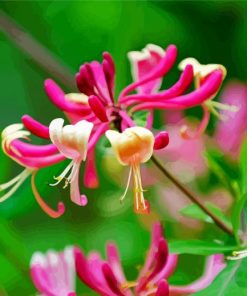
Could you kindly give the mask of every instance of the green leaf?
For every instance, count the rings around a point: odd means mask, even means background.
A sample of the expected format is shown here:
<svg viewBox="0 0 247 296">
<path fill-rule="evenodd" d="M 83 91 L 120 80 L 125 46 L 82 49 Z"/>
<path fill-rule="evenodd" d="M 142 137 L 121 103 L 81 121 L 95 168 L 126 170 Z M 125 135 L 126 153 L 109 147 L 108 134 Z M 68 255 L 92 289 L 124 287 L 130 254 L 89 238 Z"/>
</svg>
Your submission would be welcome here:
<svg viewBox="0 0 247 296">
<path fill-rule="evenodd" d="M 232 225 L 234 233 L 234 234 L 238 243 L 239 243 L 239 239 L 238 234 L 240 227 L 241 221 L 241 217 L 242 209 L 243 209 L 247 199 L 247 193 L 240 198 L 240 199 L 236 201 L 234 206 L 233 209 L 231 217 Z"/>
<path fill-rule="evenodd" d="M 247 193 L 247 138 L 242 145 L 240 155 L 240 161 L 241 179 L 241 190 L 243 194 Z"/>
<path fill-rule="evenodd" d="M 183 254 L 209 255 L 219 253 L 227 253 L 236 250 L 237 246 L 231 246 L 220 244 L 216 242 L 209 241 L 195 240 L 185 240 L 179 241 L 181 240 L 177 240 L 175 241 L 170 241 L 169 244 L 169 249 L 172 253 Z"/>
<path fill-rule="evenodd" d="M 202 296 L 215 295 L 220 296 L 247 295 L 247 282 L 246 278 L 247 270 L 247 258 L 242 260 L 234 261 L 228 263 L 227 267 L 223 270 L 210 286 L 203 290 L 192 295 L 198 296 Z"/>
<path fill-rule="evenodd" d="M 195 204 L 191 204 L 187 206 L 181 209 L 180 208 L 180 213 L 185 216 L 196 219 L 196 220 L 205 221 L 203 222 L 213 223 L 213 220 L 203 211 Z"/>
<path fill-rule="evenodd" d="M 193 218 L 199 220 L 209 223 L 214 223 L 214 222 L 211 217 L 210 217 L 200 208 L 195 204 L 191 204 L 180 210 L 180 213 L 184 215 L 185 216 Z M 214 204 L 208 202 L 204 204 L 211 212 L 219 218 L 221 219 L 221 221 L 229 226 L 231 225 L 230 222 L 226 216 L 222 213 L 221 209 L 214 205 Z"/>
<path fill-rule="evenodd" d="M 224 163 L 222 162 L 222 158 L 223 158 L 221 153 L 217 151 L 208 151 L 204 154 L 208 164 L 210 170 L 216 175 L 219 180 L 229 191 L 233 196 L 236 196 L 235 188 L 233 184 L 235 182 L 231 179 L 233 179 L 233 176 L 231 176 L 227 173 L 225 172 L 228 172 L 226 163 Z M 225 166 L 222 165 L 225 164 Z"/>
</svg>

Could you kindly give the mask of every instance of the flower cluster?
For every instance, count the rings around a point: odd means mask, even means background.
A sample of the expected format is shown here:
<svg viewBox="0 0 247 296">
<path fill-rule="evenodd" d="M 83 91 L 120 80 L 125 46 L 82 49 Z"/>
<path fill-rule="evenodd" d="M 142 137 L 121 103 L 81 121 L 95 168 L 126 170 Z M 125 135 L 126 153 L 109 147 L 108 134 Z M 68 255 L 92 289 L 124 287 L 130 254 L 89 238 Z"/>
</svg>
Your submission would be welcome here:
<svg viewBox="0 0 247 296">
<path fill-rule="evenodd" d="M 66 248 L 63 253 L 58 253 L 51 251 L 44 255 L 38 252 L 33 255 L 31 262 L 31 275 L 37 290 L 45 296 L 72 296 L 76 295 L 75 280 L 75 272 L 83 283 L 100 295 L 107 296 L 128 296 L 132 295 L 147 296 L 183 296 L 190 295 L 208 286 L 225 266 L 223 260 L 223 256 L 218 254 L 208 257 L 204 273 L 199 279 L 192 283 L 184 286 L 169 285 L 169 278 L 175 271 L 178 260 L 178 255 L 173 254 L 169 254 L 167 243 L 163 236 L 163 230 L 160 224 L 156 223 L 153 227 L 151 245 L 144 265 L 140 271 L 136 281 L 127 281 L 122 268 L 117 248 L 112 242 L 107 245 L 107 259 L 103 260 L 98 252 L 91 252 L 87 258 L 78 247 L 74 247 Z"/>
<path fill-rule="evenodd" d="M 214 64 L 206 65 L 200 65 L 195 59 L 186 59 L 179 64 L 182 73 L 177 82 L 167 89 L 159 91 L 163 78 L 172 68 L 176 60 L 177 50 L 174 45 L 169 45 L 165 50 L 155 45 L 148 45 L 140 52 L 130 52 L 129 56 L 131 63 L 134 82 L 123 89 L 120 94 L 116 97 L 114 89 L 115 83 L 115 67 L 113 59 L 109 53 L 103 53 L 103 59 L 102 63 L 95 61 L 83 64 L 76 76 L 76 82 L 80 93 L 65 94 L 59 86 L 51 79 L 45 80 L 44 87 L 48 97 L 55 106 L 65 113 L 71 124 L 64 126 L 64 120 L 60 118 L 54 119 L 49 126 L 44 125 L 27 115 L 22 117 L 22 124 L 14 124 L 7 127 L 2 133 L 2 146 L 5 153 L 15 161 L 25 168 L 22 173 L 10 181 L 0 186 L 0 190 L 10 190 L 1 197 L 0 201 L 4 201 L 13 194 L 30 174 L 34 196 L 41 207 L 51 217 L 60 217 L 64 212 L 64 204 L 60 202 L 57 210 L 51 209 L 40 196 L 35 184 L 35 175 L 39 169 L 50 166 L 66 159 L 71 159 L 70 163 L 56 179 L 55 185 L 65 180 L 65 187 L 70 185 L 70 195 L 73 202 L 81 206 L 86 206 L 88 197 L 80 193 L 78 180 L 81 162 L 85 161 L 84 183 L 86 187 L 93 188 L 98 186 L 98 180 L 95 162 L 95 151 L 97 142 L 105 134 L 111 143 L 117 158 L 121 164 L 130 166 L 129 178 L 126 190 L 121 199 L 125 196 L 132 176 L 134 185 L 134 209 L 136 213 L 149 213 L 149 202 L 144 200 L 140 169 L 140 164 L 148 161 L 152 155 L 154 149 L 163 149 L 168 143 L 168 135 L 165 131 L 155 136 L 151 132 L 154 117 L 153 113 L 154 109 L 182 110 L 196 106 L 203 106 L 204 116 L 196 134 L 197 136 L 205 129 L 209 119 L 209 112 L 211 111 L 217 114 L 216 107 L 235 110 L 232 106 L 220 105 L 212 100 L 218 92 L 226 73 L 224 66 Z M 147 118 L 145 127 L 136 126 L 134 114 L 146 109 Z M 22 140 L 30 141 L 29 137 L 31 134 L 51 142 L 46 145 L 36 145 Z M 182 133 L 184 137 L 190 138 L 187 128 L 183 128 Z M 192 81 L 195 81 L 195 89 L 191 90 Z"/>
</svg>

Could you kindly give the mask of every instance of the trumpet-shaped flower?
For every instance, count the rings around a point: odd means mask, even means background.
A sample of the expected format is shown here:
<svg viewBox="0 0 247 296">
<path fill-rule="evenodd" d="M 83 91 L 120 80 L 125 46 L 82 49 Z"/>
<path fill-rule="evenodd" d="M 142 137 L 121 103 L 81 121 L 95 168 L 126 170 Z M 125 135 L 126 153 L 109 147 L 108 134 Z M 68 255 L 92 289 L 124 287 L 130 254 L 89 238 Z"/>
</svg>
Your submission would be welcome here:
<svg viewBox="0 0 247 296">
<path fill-rule="evenodd" d="M 163 237 L 162 226 L 158 223 L 153 226 L 152 240 L 150 248 L 144 265 L 140 271 L 139 275 L 136 281 L 130 283 L 126 280 L 116 246 L 113 244 L 107 244 L 107 261 L 103 260 L 98 253 L 92 252 L 87 259 L 80 249 L 75 248 L 75 254 L 76 270 L 78 275 L 83 282 L 100 295 L 109 296 L 129 296 L 133 295 L 144 296 L 183 296 L 190 295 L 207 287 L 224 268 L 223 255 L 213 255 L 208 258 L 204 274 L 197 281 L 185 286 L 168 285 L 169 278 L 175 271 L 178 259 L 178 256 L 174 254 L 169 254 L 167 242 Z"/>
<path fill-rule="evenodd" d="M 124 195 L 121 198 L 122 201 L 127 192 L 132 174 L 133 174 L 134 188 L 134 209 L 136 213 L 148 213 L 149 209 L 149 204 L 144 198 L 140 170 L 140 164 L 148 161 L 152 155 L 153 151 L 154 141 L 154 137 L 152 133 L 147 129 L 142 127 L 132 127 L 125 129 L 122 133 L 116 132 L 118 131 L 109 130 L 106 132 L 106 136 L 109 140 L 116 155 L 119 162 L 123 165 L 129 165 L 130 167 L 128 182 Z"/>
<path fill-rule="evenodd" d="M 79 172 L 81 161 L 86 159 L 87 152 L 87 148 L 90 135 L 93 128 L 93 123 L 89 122 L 85 120 L 81 120 L 74 125 L 67 125 L 63 127 L 64 120 L 60 118 L 53 120 L 50 124 L 49 128 L 50 138 L 53 143 L 61 153 L 63 155 L 67 158 L 72 159 L 70 163 L 65 169 L 60 176 L 56 177 L 57 182 L 52 185 L 56 185 L 62 181 L 70 171 L 69 175 L 66 179 L 65 187 L 70 183 L 70 192 L 71 200 L 75 203 L 82 206 L 87 204 L 87 200 L 86 196 L 80 194 L 79 185 Z"/>
<path fill-rule="evenodd" d="M 38 291 L 44 296 L 76 296 L 75 289 L 75 268 L 74 249 L 71 247 L 67 247 L 63 252 L 59 253 L 52 250 L 48 251 L 45 255 L 39 252 L 34 253 L 31 260 L 31 274 L 33 282 Z"/>
</svg>

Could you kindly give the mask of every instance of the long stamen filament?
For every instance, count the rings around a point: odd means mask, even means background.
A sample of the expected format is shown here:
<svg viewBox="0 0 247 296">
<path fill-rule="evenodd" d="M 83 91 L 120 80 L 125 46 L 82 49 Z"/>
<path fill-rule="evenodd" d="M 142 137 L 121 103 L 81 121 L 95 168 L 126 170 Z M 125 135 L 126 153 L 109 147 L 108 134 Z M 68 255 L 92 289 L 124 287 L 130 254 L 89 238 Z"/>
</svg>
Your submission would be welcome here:
<svg viewBox="0 0 247 296">
<path fill-rule="evenodd" d="M 0 202 L 2 202 L 6 200 L 17 191 L 17 190 L 20 186 L 26 179 L 31 173 L 28 169 L 25 169 L 23 172 L 8 182 L 0 186 L 0 190 L 4 190 L 14 185 L 9 191 L 0 198 Z"/>
<path fill-rule="evenodd" d="M 134 178 L 134 209 L 136 213 L 148 213 L 148 207 L 144 198 L 142 184 L 140 172 L 140 168 L 139 164 L 137 164 L 133 163 L 132 166 Z"/>
<path fill-rule="evenodd" d="M 120 198 L 120 202 L 121 202 L 125 199 L 127 192 L 129 188 L 131 178 L 132 174 L 132 167 L 130 167 L 130 169 L 128 177 L 127 185 L 125 190 L 123 194 Z"/>
<path fill-rule="evenodd" d="M 73 166 L 73 165 L 74 164 L 72 160 L 69 164 L 59 176 L 53 178 L 56 180 L 58 181 L 56 182 L 48 185 L 52 186 L 55 186 L 59 184 L 66 176 Z M 69 180 L 69 177 L 68 178 Z"/>
</svg>

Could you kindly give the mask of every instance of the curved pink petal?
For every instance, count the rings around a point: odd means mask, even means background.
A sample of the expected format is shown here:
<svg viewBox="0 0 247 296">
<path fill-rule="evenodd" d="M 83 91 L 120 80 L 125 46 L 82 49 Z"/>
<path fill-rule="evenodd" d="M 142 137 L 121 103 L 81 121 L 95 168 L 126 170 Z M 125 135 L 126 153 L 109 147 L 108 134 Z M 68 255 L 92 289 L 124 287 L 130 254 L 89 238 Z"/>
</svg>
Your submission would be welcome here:
<svg viewBox="0 0 247 296">
<path fill-rule="evenodd" d="M 151 267 L 149 270 L 149 272 L 142 277 L 138 279 L 138 284 L 136 288 L 136 292 L 139 293 L 144 290 L 145 291 L 147 286 L 152 283 L 154 277 L 155 277 L 162 271 L 165 266 L 167 262 L 168 256 L 168 246 L 166 241 L 164 238 L 160 238 L 156 249 L 153 258 L 153 262 Z"/>
<path fill-rule="evenodd" d="M 169 296 L 169 286 L 166 280 L 163 280 L 159 282 L 157 292 L 156 290 L 155 296 Z"/>
<path fill-rule="evenodd" d="M 58 151 L 55 145 L 51 144 L 45 145 L 35 145 L 23 142 L 19 140 L 13 140 L 11 143 L 11 147 L 15 149 L 17 151 L 23 156 L 30 156 L 28 157 L 37 156 L 47 156 L 52 155 L 58 152 Z"/>
<path fill-rule="evenodd" d="M 99 184 L 95 160 L 95 148 L 91 149 L 87 155 L 87 158 L 85 163 L 84 178 L 84 185 L 88 188 L 97 188 Z"/>
<path fill-rule="evenodd" d="M 213 255 L 208 258 L 204 274 L 197 280 L 193 283 L 185 286 L 170 286 L 170 296 L 180 296 L 189 295 L 201 290 L 204 289 L 211 284 L 211 283 L 220 272 L 225 268 L 226 264 L 224 263 L 224 259 L 223 255 L 218 254 L 214 255 Z"/>
<path fill-rule="evenodd" d="M 112 243 L 108 243 L 110 244 L 107 244 L 107 256 L 108 262 L 110 265 L 114 274 L 117 279 L 119 283 L 123 284 L 127 281 L 126 280 L 121 264 L 121 263 L 116 245 Z"/>
<path fill-rule="evenodd" d="M 102 122 L 106 122 L 108 121 L 108 117 L 107 116 L 105 107 L 97 96 L 93 95 L 90 95 L 88 101 L 89 105 L 94 113 Z"/>
<path fill-rule="evenodd" d="M 49 128 L 46 126 L 35 120 L 30 116 L 29 115 L 25 115 L 23 116 L 22 117 L 22 121 L 26 129 L 30 131 L 33 134 L 39 137 L 46 139 L 50 139 L 49 134 Z"/>
<path fill-rule="evenodd" d="M 146 84 L 152 81 L 165 75 L 171 68 L 175 62 L 177 54 L 177 50 L 176 46 L 172 45 L 169 45 L 166 50 L 166 54 L 165 55 L 160 61 L 155 68 L 154 68 L 146 75 L 142 79 L 135 82 L 126 87 L 121 93 L 119 97 L 119 101 L 121 104 L 121 100 L 130 92 L 136 89 L 141 86 Z"/>
<path fill-rule="evenodd" d="M 112 58 L 109 53 L 103 53 L 103 63 L 101 64 L 96 61 L 90 63 L 86 63 L 80 67 L 79 73 L 76 74 L 76 80 L 79 90 L 89 96 L 94 95 L 98 96 L 103 104 L 110 103 L 110 105 L 113 101 L 113 93 L 115 70 L 114 63 Z"/>
<path fill-rule="evenodd" d="M 118 281 L 117 280 L 111 268 L 108 263 L 104 263 L 102 266 L 102 270 L 105 277 L 105 279 L 109 287 L 113 293 L 118 296 L 124 296 L 124 295 L 121 290 L 121 288 Z"/>
<path fill-rule="evenodd" d="M 80 115 L 86 115 L 91 113 L 91 111 L 89 107 L 78 103 L 71 102 L 65 98 L 65 94 L 59 86 L 51 79 L 47 79 L 44 83 L 44 87 L 47 94 L 47 95 L 54 105 L 56 106 L 63 111 L 68 112 L 74 113 Z"/>
<path fill-rule="evenodd" d="M 81 281 L 82 281 L 92 289 L 98 293 L 103 296 L 117 296 L 113 293 L 112 293 L 107 284 L 102 274 L 102 267 L 103 261 L 100 261 L 99 256 L 99 255 L 93 258 L 91 256 L 91 262 L 88 261 L 82 252 L 79 248 L 75 248 L 75 254 L 76 270 L 79 277 Z"/>
<path fill-rule="evenodd" d="M 197 89 L 188 94 L 182 95 L 178 97 L 170 99 L 166 101 L 141 103 L 132 108 L 131 111 L 134 112 L 140 110 L 165 109 L 176 109 L 180 110 L 193 107 L 199 105 L 212 98 L 216 94 L 220 87 L 223 79 L 223 74 L 221 70 L 217 70 L 211 73 L 199 89 Z M 152 95 L 149 97 L 152 98 Z"/>
<path fill-rule="evenodd" d="M 80 193 L 79 182 L 79 177 L 80 167 L 81 163 L 80 162 L 73 164 L 72 172 L 72 176 L 70 186 L 70 197 L 73 202 L 80 206 L 84 206 L 87 205 L 88 201 L 86 195 Z"/>
<path fill-rule="evenodd" d="M 40 168 L 50 166 L 57 163 L 62 161 L 65 159 L 63 155 L 61 154 L 57 154 L 45 156 L 41 156 L 43 155 L 41 154 L 38 156 L 32 157 L 34 156 L 22 156 L 14 150 L 7 148 L 5 150 L 8 155 L 21 165 L 26 167 L 33 168 Z"/>
<path fill-rule="evenodd" d="M 162 100 L 162 101 L 166 100 L 171 99 L 178 96 L 183 94 L 188 88 L 191 84 L 193 80 L 193 68 L 191 65 L 187 65 L 185 69 L 181 74 L 179 80 L 172 86 L 168 89 L 151 95 L 141 94 L 137 94 L 129 95 L 123 98 L 122 103 L 124 103 L 128 106 L 132 105 L 133 104 L 144 102 L 150 102 Z"/>
<path fill-rule="evenodd" d="M 140 272 L 139 277 L 140 278 L 146 275 L 150 269 L 153 263 L 154 258 L 155 254 L 160 238 L 164 237 L 163 236 L 163 230 L 162 225 L 158 222 L 156 222 L 153 226 L 152 232 L 151 245 L 147 256 L 146 261 L 143 267 Z"/>
<path fill-rule="evenodd" d="M 157 67 L 161 60 L 165 55 L 165 51 L 161 48 L 157 46 L 153 45 L 149 45 L 141 52 L 130 52 L 128 55 L 131 63 L 133 80 L 136 82 L 141 80 Z M 149 94 L 154 92 L 158 90 L 161 84 L 162 80 L 161 78 L 157 78 L 157 79 L 151 81 L 139 87 L 138 88 L 138 93 L 145 94 Z"/>
</svg>

